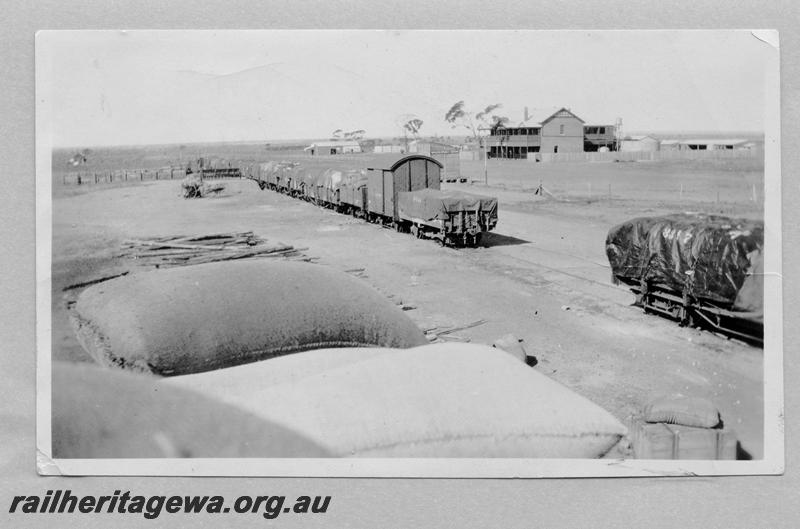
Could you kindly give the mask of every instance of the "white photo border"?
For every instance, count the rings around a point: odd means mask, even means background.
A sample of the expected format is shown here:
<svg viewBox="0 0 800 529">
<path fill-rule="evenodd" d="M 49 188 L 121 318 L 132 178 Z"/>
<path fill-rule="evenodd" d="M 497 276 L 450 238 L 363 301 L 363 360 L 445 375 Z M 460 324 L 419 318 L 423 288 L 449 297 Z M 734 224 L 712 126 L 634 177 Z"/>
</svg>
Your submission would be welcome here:
<svg viewBox="0 0 800 529">
<path fill-rule="evenodd" d="M 382 459 L 308 459 L 298 458 L 268 459 L 219 458 L 161 459 L 57 459 L 52 457 L 51 418 L 51 307 L 52 221 L 52 105 L 54 88 L 51 83 L 52 58 L 49 35 L 67 30 L 45 30 L 37 33 L 35 50 L 36 100 L 36 340 L 37 347 L 36 378 L 37 383 L 36 418 L 37 469 L 41 475 L 149 476 L 363 477 L 430 478 L 519 478 L 748 475 L 781 474 L 784 470 L 782 260 L 779 38 L 776 30 L 753 30 L 753 35 L 774 49 L 765 67 L 765 105 L 764 250 L 765 262 L 764 293 L 765 297 L 764 360 L 764 458 L 748 461 L 654 460 L 623 459 L 516 459 L 494 458 L 467 459 L 453 458 L 412 459 L 404 458 Z M 664 30 L 625 30 L 646 32 Z"/>
</svg>

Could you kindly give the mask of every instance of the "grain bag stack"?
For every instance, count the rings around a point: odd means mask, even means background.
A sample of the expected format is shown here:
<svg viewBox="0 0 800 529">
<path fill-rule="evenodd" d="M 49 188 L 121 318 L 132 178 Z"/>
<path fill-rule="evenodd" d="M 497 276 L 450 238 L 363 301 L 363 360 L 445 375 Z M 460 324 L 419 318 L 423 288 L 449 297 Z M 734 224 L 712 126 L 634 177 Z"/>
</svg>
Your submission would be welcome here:
<svg viewBox="0 0 800 529">
<path fill-rule="evenodd" d="M 55 457 L 258 457 L 601 457 L 625 435 L 625 427 L 606 411 L 527 366 L 522 360 L 494 347 L 465 344 L 429 344 L 424 335 L 399 308 L 357 279 L 316 264 L 251 260 L 213 263 L 140 273 L 94 285 L 80 295 L 74 307 L 74 324 L 80 342 L 98 363 L 113 369 L 55 366 L 53 429 Z"/>
<path fill-rule="evenodd" d="M 400 309 L 357 279 L 321 266 L 303 263 L 244 260 L 237 262 L 222 262 L 141 273 L 96 285 L 83 292 L 76 303 L 73 321 L 79 341 L 99 364 L 168 376 L 218 369 L 311 349 L 323 348 L 375 346 L 405 348 L 428 343 L 424 335 Z"/>
<path fill-rule="evenodd" d="M 608 412 L 538 372 L 505 351 L 483 345 L 445 343 L 400 350 L 371 348 L 346 350 L 341 357 L 333 350 L 315 350 L 253 364 L 163 380 L 164 386 L 198 391 L 299 433 L 340 457 L 458 457 L 593 458 L 602 456 L 620 440 L 626 429 Z"/>
<path fill-rule="evenodd" d="M 162 386 L 155 377 L 118 370 L 111 370 L 88 364 L 55 363 L 53 367 L 52 433 L 54 458 L 147 458 L 210 457 L 324 457 L 331 454 L 302 435 L 196 392 Z"/>
</svg>

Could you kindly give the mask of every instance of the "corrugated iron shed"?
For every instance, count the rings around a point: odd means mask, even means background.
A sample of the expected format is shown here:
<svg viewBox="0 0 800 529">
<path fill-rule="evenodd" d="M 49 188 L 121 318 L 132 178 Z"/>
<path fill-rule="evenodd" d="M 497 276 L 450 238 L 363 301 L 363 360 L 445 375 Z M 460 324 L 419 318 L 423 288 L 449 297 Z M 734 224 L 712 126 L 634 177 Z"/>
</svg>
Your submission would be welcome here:
<svg viewBox="0 0 800 529">
<path fill-rule="evenodd" d="M 360 143 L 357 141 L 322 141 L 318 142 L 314 142 L 303 150 L 309 150 L 314 148 L 325 147 L 360 147 Z"/>
</svg>

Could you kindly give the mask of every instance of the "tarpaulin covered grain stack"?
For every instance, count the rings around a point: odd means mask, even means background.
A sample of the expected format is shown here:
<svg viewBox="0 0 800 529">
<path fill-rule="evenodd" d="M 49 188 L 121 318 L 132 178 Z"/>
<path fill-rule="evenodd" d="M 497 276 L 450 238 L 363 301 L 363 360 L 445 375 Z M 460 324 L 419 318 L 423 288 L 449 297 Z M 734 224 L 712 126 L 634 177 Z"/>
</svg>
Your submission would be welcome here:
<svg viewBox="0 0 800 529">
<path fill-rule="evenodd" d="M 688 295 L 695 299 L 713 303 L 727 309 L 763 310 L 763 294 L 759 300 L 759 292 L 763 292 L 762 279 L 758 269 L 763 246 L 763 222 L 700 214 L 686 214 L 632 219 L 611 229 L 606 240 L 606 251 L 615 281 L 638 286 L 643 280 L 648 285 L 657 285 L 672 291 L 678 295 Z M 747 282 L 745 297 L 739 294 Z"/>
</svg>

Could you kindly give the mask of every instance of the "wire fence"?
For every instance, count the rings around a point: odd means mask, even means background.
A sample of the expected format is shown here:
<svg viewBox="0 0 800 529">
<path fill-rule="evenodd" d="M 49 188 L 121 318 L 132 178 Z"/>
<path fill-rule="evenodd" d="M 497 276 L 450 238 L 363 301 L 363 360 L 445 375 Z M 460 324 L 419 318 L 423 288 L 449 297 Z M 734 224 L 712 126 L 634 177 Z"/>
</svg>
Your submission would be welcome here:
<svg viewBox="0 0 800 529">
<path fill-rule="evenodd" d="M 60 178 L 60 182 L 65 185 L 79 185 L 124 182 L 184 179 L 187 171 L 183 168 L 168 168 L 150 169 L 97 170 L 95 171 L 74 171 L 63 173 Z"/>
<path fill-rule="evenodd" d="M 763 148 L 746 149 L 676 150 L 641 151 L 578 152 L 572 153 L 530 153 L 526 161 L 537 161 L 553 163 L 564 162 L 612 162 L 645 161 L 690 160 L 709 160 L 753 158 L 763 157 Z"/>
<path fill-rule="evenodd" d="M 199 170 L 188 174 L 185 168 L 165 167 L 156 169 L 134 169 L 73 171 L 64 173 L 57 177 L 57 181 L 64 185 L 79 185 L 167 180 L 180 180 L 191 174 L 201 175 Z M 206 168 L 202 171 L 202 179 L 238 179 L 252 174 L 252 164 L 245 164 L 240 167 L 218 168 Z"/>
<path fill-rule="evenodd" d="M 744 149 L 717 149 L 703 150 L 681 149 L 668 149 L 656 151 L 619 151 L 597 152 L 574 152 L 552 153 L 534 152 L 524 153 L 523 157 L 513 158 L 504 156 L 492 159 L 516 159 L 531 162 L 557 163 L 574 162 L 623 162 L 646 161 L 693 160 L 708 160 L 758 158 L 763 158 L 764 154 L 763 147 Z M 477 150 L 464 150 L 459 153 L 460 161 L 483 161 L 484 152 Z"/>
</svg>

